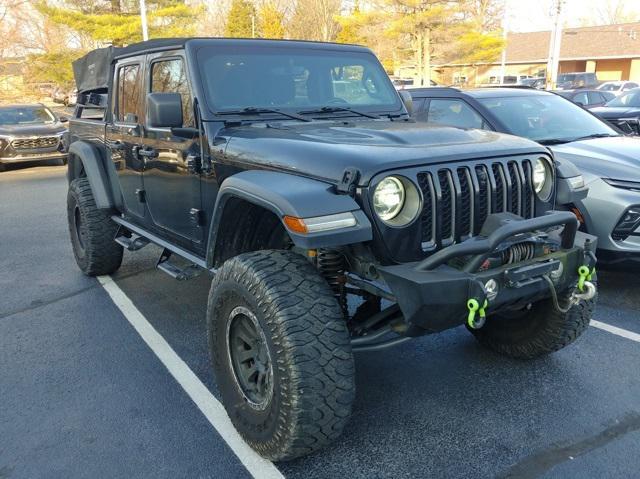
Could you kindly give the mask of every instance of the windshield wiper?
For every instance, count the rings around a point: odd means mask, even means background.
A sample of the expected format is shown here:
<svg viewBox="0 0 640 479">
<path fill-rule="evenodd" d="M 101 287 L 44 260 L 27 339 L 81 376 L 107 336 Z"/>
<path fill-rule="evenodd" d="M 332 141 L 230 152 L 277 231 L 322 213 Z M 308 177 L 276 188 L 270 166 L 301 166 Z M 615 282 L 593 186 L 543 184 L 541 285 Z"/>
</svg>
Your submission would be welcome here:
<svg viewBox="0 0 640 479">
<path fill-rule="evenodd" d="M 233 110 L 219 111 L 215 113 L 218 115 L 247 115 L 268 113 L 272 113 L 279 114 L 286 117 L 297 120 L 305 122 L 313 121 L 298 114 L 294 113 L 285 112 L 277 109 L 265 108 L 248 107 L 238 110 Z"/>
<path fill-rule="evenodd" d="M 551 145 L 556 145 L 568 143 L 574 140 L 568 139 L 559 139 L 549 138 L 551 139 L 547 139 L 533 140 L 542 145 L 548 146 Z"/>
<path fill-rule="evenodd" d="M 346 112 L 353 113 L 357 115 L 373 119 L 380 119 L 380 116 L 373 114 L 364 112 L 348 107 L 330 106 L 326 106 L 321 108 L 313 110 L 303 111 L 297 113 L 304 114 L 325 113 L 342 112 Z"/>
<path fill-rule="evenodd" d="M 595 134 L 587 135 L 569 140 L 572 141 L 577 141 L 590 139 L 603 138 L 610 137 L 614 137 L 621 136 L 617 134 L 603 133 L 597 133 Z"/>
</svg>

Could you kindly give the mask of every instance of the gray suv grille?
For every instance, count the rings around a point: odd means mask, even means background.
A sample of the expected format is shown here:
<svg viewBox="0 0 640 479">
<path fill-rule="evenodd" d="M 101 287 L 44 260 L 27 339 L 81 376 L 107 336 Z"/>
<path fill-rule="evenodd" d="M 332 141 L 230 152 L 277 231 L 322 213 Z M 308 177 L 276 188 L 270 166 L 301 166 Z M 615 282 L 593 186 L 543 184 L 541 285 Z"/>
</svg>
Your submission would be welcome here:
<svg viewBox="0 0 640 479">
<path fill-rule="evenodd" d="M 60 137 L 39 137 L 37 138 L 29 138 L 15 139 L 11 142 L 11 146 L 15 149 L 28 149 L 49 148 L 57 146 L 60 140 Z"/>
<path fill-rule="evenodd" d="M 532 163 L 528 160 L 506 160 L 469 167 L 447 168 L 418 173 L 417 177 L 424 201 L 420 220 L 422 249 L 428 250 L 464 240 L 478 234 L 489 213 L 510 212 L 526 218 L 534 217 L 534 193 L 532 185 Z"/>
</svg>

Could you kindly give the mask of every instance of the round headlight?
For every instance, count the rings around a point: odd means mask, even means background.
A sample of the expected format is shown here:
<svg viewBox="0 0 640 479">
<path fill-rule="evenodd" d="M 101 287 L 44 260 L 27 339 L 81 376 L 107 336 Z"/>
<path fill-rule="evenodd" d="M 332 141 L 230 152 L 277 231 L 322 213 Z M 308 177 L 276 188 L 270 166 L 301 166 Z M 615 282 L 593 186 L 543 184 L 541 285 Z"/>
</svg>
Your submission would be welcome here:
<svg viewBox="0 0 640 479">
<path fill-rule="evenodd" d="M 534 189 L 539 198 L 544 201 L 548 200 L 552 190 L 553 176 L 549 163 L 545 160 L 539 157 L 534 164 L 533 174 L 533 178 L 532 178 Z"/>
<path fill-rule="evenodd" d="M 390 176 L 383 179 L 377 186 L 373 195 L 373 206 L 376 213 L 383 221 L 389 221 L 396 217 L 401 211 L 405 201 L 405 189 L 401 181 L 397 178 Z"/>
</svg>

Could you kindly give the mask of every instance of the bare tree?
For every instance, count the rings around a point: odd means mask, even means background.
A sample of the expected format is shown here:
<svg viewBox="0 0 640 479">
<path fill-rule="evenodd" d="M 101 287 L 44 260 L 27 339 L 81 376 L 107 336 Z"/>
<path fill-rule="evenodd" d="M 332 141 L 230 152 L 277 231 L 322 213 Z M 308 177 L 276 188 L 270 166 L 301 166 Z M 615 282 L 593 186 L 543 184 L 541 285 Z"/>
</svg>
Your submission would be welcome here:
<svg viewBox="0 0 640 479">
<path fill-rule="evenodd" d="M 330 41 L 334 40 L 340 28 L 336 18 L 340 13 L 342 4 L 341 0 L 297 0 L 293 12 L 289 25 L 289 34 L 292 38 L 301 39 L 325 41 Z"/>
</svg>

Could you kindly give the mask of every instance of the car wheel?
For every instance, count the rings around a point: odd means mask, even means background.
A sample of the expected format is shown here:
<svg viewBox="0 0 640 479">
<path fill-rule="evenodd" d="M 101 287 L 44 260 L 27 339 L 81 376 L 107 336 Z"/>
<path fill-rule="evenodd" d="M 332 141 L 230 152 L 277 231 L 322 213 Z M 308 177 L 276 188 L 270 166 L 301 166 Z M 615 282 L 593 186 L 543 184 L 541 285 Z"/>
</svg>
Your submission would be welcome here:
<svg viewBox="0 0 640 479">
<path fill-rule="evenodd" d="M 67 199 L 67 213 L 69 229 L 74 256 L 79 267 L 86 275 L 93 276 L 110 274 L 116 271 L 122 263 L 123 249 L 114 239 L 118 228 L 117 224 L 112 221 L 108 210 L 97 209 L 90 185 L 87 178 L 80 178 L 72 181 L 69 188 Z"/>
<path fill-rule="evenodd" d="M 555 308 L 551 299 L 547 299 L 534 303 L 528 308 L 508 315 L 500 314 L 489 316 L 485 325 L 479 329 L 472 329 L 468 328 L 481 344 L 500 354 L 519 359 L 531 359 L 549 354 L 559 350 L 567 346 L 577 339 L 588 327 L 596 304 L 596 296 L 590 300 L 581 302 L 570 309 L 564 314 Z M 571 291 L 559 296 L 559 303 L 563 308 L 567 307 Z"/>
<path fill-rule="evenodd" d="M 261 251 L 241 255 L 227 261 L 216 273 L 210 289 L 207 313 L 208 338 L 214 370 L 224 406 L 237 430 L 249 445 L 264 457 L 274 461 L 287 460 L 311 453 L 336 439 L 349 419 L 355 394 L 354 365 L 349 334 L 338 303 L 327 283 L 304 257 L 288 251 Z"/>
</svg>

